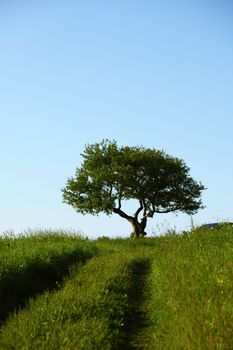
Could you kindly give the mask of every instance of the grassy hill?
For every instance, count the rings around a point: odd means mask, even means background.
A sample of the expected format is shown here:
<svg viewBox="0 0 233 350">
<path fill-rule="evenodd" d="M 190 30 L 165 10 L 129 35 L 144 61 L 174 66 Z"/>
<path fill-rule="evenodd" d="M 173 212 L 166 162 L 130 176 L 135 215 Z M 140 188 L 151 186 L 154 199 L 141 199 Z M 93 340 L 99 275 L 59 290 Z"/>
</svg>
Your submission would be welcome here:
<svg viewBox="0 0 233 350">
<path fill-rule="evenodd" d="M 0 350 L 15 349 L 47 349 L 51 350 L 68 349 L 102 350 L 119 349 L 233 349 L 233 228 L 225 226 L 219 229 L 209 230 L 197 230 L 181 235 L 169 235 L 161 237 L 136 240 L 122 239 L 111 240 L 106 238 L 90 241 L 81 237 L 60 232 L 43 232 L 22 237 L 0 237 Z"/>
</svg>

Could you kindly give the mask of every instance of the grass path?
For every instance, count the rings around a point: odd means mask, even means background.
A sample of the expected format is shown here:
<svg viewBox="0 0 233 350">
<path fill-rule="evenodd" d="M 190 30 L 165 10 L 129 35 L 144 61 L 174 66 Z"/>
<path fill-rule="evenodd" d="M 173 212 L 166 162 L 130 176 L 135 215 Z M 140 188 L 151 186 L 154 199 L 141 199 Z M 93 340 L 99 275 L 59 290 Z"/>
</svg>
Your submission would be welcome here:
<svg viewBox="0 0 233 350">
<path fill-rule="evenodd" d="M 64 349 L 107 350 L 132 349 L 137 348 L 136 336 L 144 321 L 144 316 L 140 309 L 143 295 L 144 276 L 148 268 L 148 260 L 140 254 L 117 253 L 108 254 L 93 258 L 82 267 L 74 270 L 72 276 L 68 278 L 63 288 L 58 291 L 48 292 L 31 301 L 27 308 L 16 314 L 11 316 L 2 329 L 0 340 L 0 349 L 36 349 L 48 349 L 53 350 Z"/>
<path fill-rule="evenodd" d="M 76 263 L 84 264 L 88 259 L 97 254 L 96 248 L 89 242 L 79 237 L 70 237 L 66 235 L 40 234 L 17 238 L 0 238 L 0 326 L 11 312 L 25 306 L 30 298 L 35 297 L 46 290 L 50 290 L 57 289 L 65 276 L 69 275 L 69 269 Z"/>
<path fill-rule="evenodd" d="M 151 258 L 145 258 L 136 264 L 135 263 L 133 274 L 134 278 L 133 287 L 129 292 L 130 305 L 128 318 L 127 321 L 127 325 L 124 330 L 126 335 L 125 343 L 122 350 L 144 349 L 146 341 L 146 337 L 143 332 L 147 329 L 148 317 L 148 312 L 147 307 L 149 303 L 148 296 L 147 284 L 148 274 L 150 273 L 151 265 Z"/>
<path fill-rule="evenodd" d="M 135 350 L 181 350 L 233 350 L 233 228 L 224 228 L 218 231 L 204 231 L 136 241 L 103 239 L 96 242 L 77 243 L 84 249 L 87 259 L 81 264 L 75 264 L 55 291 L 48 290 L 39 295 L 33 295 L 28 304 L 16 313 L 11 313 L 9 318 L 5 321 L 0 331 L 0 350 Z M 74 241 L 52 246 L 38 258 L 38 251 L 43 247 L 40 245 L 28 255 L 23 253 L 18 257 L 5 255 L 5 263 L 0 266 L 3 278 L 0 283 L 12 280 L 12 271 L 19 272 L 23 261 L 23 271 L 27 271 L 26 265 L 34 261 L 42 263 L 43 259 L 49 263 L 51 267 L 64 276 L 64 271 L 58 261 L 51 258 L 59 252 L 62 260 L 63 253 L 74 250 Z M 76 259 L 68 259 L 72 265 Z M 23 281 L 31 275 L 25 274 Z M 63 244 L 68 248 L 63 251 Z M 30 283 L 35 279 L 29 279 Z M 13 249 L 13 253 L 18 251 Z"/>
</svg>

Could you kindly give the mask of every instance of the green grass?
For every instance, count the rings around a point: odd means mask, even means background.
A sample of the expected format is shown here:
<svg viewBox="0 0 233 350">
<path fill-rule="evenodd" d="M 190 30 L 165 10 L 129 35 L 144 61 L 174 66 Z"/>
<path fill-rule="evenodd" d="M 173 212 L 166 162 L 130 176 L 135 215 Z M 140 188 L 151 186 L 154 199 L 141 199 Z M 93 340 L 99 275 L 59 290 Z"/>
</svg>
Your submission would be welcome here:
<svg viewBox="0 0 233 350">
<path fill-rule="evenodd" d="M 150 315 L 151 325 L 148 330 L 151 338 L 149 349 L 233 349 L 233 230 L 229 228 L 224 230 L 202 231 L 188 235 L 181 236 L 167 237 L 161 240 L 160 255 L 155 258 L 152 267 L 152 271 L 149 281 L 151 293 L 150 306 L 151 310 Z"/>
<path fill-rule="evenodd" d="M 134 279 L 135 272 L 140 264 L 144 264 L 142 258 L 129 254 L 113 254 L 110 259 L 109 256 L 101 256 L 94 258 L 84 266 L 74 269 L 72 275 L 60 290 L 44 294 L 35 300 L 31 300 L 29 307 L 16 315 L 13 315 L 3 328 L 0 344 L 1 349 L 49 349 L 53 350 L 64 349 L 119 349 L 126 343 L 124 329 L 127 324 L 130 312 L 130 295 L 135 282 Z"/>
<path fill-rule="evenodd" d="M 25 350 L 34 349 L 75 349 L 95 350 L 126 349 L 167 349 L 194 349 L 233 349 L 233 228 L 223 227 L 215 230 L 195 230 L 191 233 L 136 240 L 124 239 L 100 239 L 91 242 L 82 238 L 65 235 L 48 233 L 19 238 L 0 238 L 1 310 L 6 306 L 0 336 L 0 350 L 21 349 Z M 38 277 L 44 281 L 40 290 Z M 11 292 L 15 301 L 11 307 Z M 20 306 L 21 310 L 11 312 Z M 10 291 L 13 283 L 15 291 Z"/>
<path fill-rule="evenodd" d="M 95 255 L 97 251 L 94 245 L 79 236 L 71 236 L 64 232 L 52 233 L 48 232 L 37 232 L 37 234 L 30 234 L 17 237 L 0 237 L 0 290 L 0 324 L 5 320 L 9 313 L 20 307 L 24 306 L 27 302 L 28 298 L 42 292 L 47 289 L 52 289 L 58 287 L 64 276 L 69 272 L 69 268 L 75 263 L 83 263 L 88 259 Z"/>
</svg>

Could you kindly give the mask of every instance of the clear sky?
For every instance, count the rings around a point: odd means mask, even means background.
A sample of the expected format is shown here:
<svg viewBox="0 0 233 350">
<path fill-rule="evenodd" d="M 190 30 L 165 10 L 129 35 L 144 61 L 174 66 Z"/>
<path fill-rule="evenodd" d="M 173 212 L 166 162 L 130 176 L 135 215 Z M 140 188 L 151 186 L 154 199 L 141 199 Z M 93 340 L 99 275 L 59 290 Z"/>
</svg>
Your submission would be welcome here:
<svg viewBox="0 0 233 350">
<path fill-rule="evenodd" d="M 86 144 L 98 142 L 105 138 L 117 140 L 119 145 L 140 145 L 164 150 L 171 155 L 184 159 L 194 179 L 200 181 L 208 188 L 203 195 L 203 202 L 206 207 L 193 217 L 195 225 L 224 220 L 233 220 L 233 13 L 233 6 L 229 0 L 212 1 L 100 0 L 81 1 L 73 0 L 43 0 L 33 1 L 1 0 L 0 5 L 0 160 L 1 164 L 0 181 L 0 233 L 12 229 L 17 233 L 31 228 L 78 229 L 90 237 L 103 235 L 116 236 L 128 236 L 132 230 L 127 221 L 115 215 L 95 217 L 76 213 L 72 207 L 62 203 L 61 189 L 65 184 L 68 177 L 73 176 L 82 159 L 80 155 Z M 168 226 L 181 230 L 190 228 L 190 218 L 184 214 L 157 215 L 148 225 L 147 232 L 152 233 Z"/>
</svg>

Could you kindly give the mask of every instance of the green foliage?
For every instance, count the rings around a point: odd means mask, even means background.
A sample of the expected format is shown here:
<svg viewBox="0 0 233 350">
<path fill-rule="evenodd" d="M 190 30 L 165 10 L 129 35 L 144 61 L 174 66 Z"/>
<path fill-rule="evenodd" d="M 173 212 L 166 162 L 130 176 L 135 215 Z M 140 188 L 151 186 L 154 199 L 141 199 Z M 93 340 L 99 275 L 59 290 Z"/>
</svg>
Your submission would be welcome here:
<svg viewBox="0 0 233 350">
<path fill-rule="evenodd" d="M 147 217 L 153 217 L 154 213 L 163 213 L 181 211 L 191 214 L 196 212 L 202 205 L 200 198 L 204 186 L 191 178 L 189 174 L 189 169 L 185 164 L 183 160 L 170 156 L 163 151 L 141 147 L 118 147 L 116 141 L 104 140 L 100 143 L 86 146 L 83 155 L 84 160 L 81 166 L 77 168 L 75 176 L 68 179 L 66 187 L 62 189 L 64 202 L 74 207 L 76 211 L 82 213 L 98 214 L 103 212 L 109 215 L 114 212 L 132 223 L 135 230 L 138 229 L 136 236 L 143 235 Z M 134 216 L 130 216 L 122 211 L 122 201 L 131 199 L 138 200 L 139 207 Z M 141 227 L 139 227 L 138 216 L 140 212 L 144 212 Z"/>
</svg>

